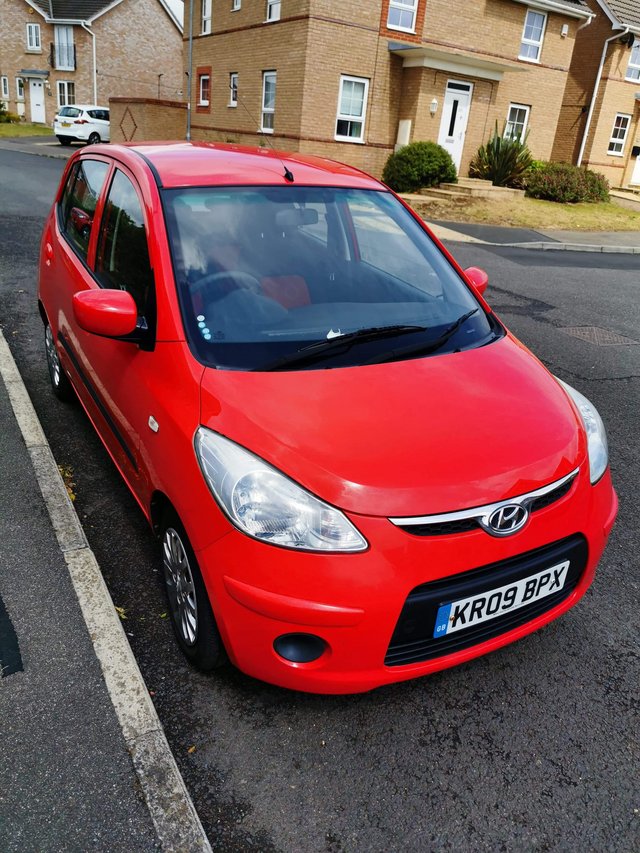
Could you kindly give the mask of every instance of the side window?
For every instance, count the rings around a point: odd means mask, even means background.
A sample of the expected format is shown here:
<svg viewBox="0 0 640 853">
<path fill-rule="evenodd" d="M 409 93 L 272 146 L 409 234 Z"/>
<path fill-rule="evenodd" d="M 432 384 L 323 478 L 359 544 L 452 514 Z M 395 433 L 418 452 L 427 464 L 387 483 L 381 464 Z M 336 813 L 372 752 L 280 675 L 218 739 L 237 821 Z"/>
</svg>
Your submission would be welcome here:
<svg viewBox="0 0 640 853">
<path fill-rule="evenodd" d="M 102 286 L 111 289 L 120 289 L 131 293 L 135 301 L 140 315 L 144 315 L 147 309 L 147 299 L 153 286 L 153 275 L 150 264 L 147 240 L 142 209 L 137 193 L 130 179 L 121 170 L 116 170 L 105 205 L 96 259 L 96 274 Z"/>
<path fill-rule="evenodd" d="M 86 260 L 89 243 L 97 202 L 109 168 L 106 162 L 86 159 L 79 162 L 73 169 L 68 177 L 63 193 L 59 208 L 61 228 L 68 241 L 81 257 Z"/>
</svg>

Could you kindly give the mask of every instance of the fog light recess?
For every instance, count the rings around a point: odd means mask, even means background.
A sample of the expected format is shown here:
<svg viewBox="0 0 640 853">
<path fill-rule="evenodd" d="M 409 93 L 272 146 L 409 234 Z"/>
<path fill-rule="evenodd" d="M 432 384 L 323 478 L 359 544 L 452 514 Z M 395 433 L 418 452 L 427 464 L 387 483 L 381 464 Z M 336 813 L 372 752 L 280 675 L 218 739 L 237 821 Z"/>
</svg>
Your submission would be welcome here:
<svg viewBox="0 0 640 853">
<path fill-rule="evenodd" d="M 273 646 L 278 655 L 292 663 L 310 663 L 320 658 L 327 648 L 327 643 L 321 638 L 311 634 L 295 633 L 280 636 L 274 642 Z"/>
</svg>

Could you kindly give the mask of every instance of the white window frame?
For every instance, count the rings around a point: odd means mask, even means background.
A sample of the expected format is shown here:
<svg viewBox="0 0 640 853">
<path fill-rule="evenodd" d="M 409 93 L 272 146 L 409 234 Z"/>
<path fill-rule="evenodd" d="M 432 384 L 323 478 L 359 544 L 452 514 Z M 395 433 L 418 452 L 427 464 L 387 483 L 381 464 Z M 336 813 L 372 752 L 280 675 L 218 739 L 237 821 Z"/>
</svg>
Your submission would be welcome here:
<svg viewBox="0 0 640 853">
<path fill-rule="evenodd" d="M 16 100 L 22 102 L 25 100 L 24 87 L 24 79 L 20 77 L 15 77 L 16 85 Z"/>
<path fill-rule="evenodd" d="M 369 82 L 368 78 L 357 77 L 348 75 L 341 75 L 338 98 L 335 132 L 334 137 L 336 141 L 364 144 L 365 140 L 365 128 L 367 109 Z M 343 95 L 344 82 L 364 83 L 363 106 L 362 116 L 351 115 L 341 112 L 341 107 Z M 361 133 L 359 137 L 347 136 L 340 135 L 338 132 L 338 121 L 361 122 Z"/>
<path fill-rule="evenodd" d="M 197 106 L 210 106 L 211 90 L 211 74 L 200 74 L 198 77 L 198 99 Z M 205 99 L 203 97 L 203 81 L 206 79 L 208 83 L 209 98 Z"/>
<path fill-rule="evenodd" d="M 630 54 L 625 79 L 629 81 L 636 82 L 640 80 L 640 41 L 636 40 L 633 45 Z"/>
<path fill-rule="evenodd" d="M 4 100 L 8 100 L 10 96 L 9 91 L 9 81 L 8 76 L 3 75 L 0 79 L 0 97 Z"/>
<path fill-rule="evenodd" d="M 510 103 L 505 126 L 504 137 L 506 139 L 514 139 L 517 137 L 512 132 L 508 132 L 509 125 L 510 123 L 515 126 L 515 122 L 509 122 L 512 110 L 525 110 L 525 116 L 521 132 L 519 136 L 520 140 L 523 141 L 527 131 L 531 107 L 527 105 L 512 102 Z"/>
<path fill-rule="evenodd" d="M 263 74 L 261 110 L 261 125 L 260 129 L 262 133 L 269 134 L 273 134 L 274 131 L 274 127 L 265 126 L 265 116 L 273 116 L 272 122 L 275 124 L 275 103 L 277 88 L 277 71 L 264 71 Z M 273 78 L 274 82 L 274 92 L 273 107 L 265 107 L 266 86 L 268 78 Z"/>
<path fill-rule="evenodd" d="M 239 76 L 238 72 L 231 72 L 229 75 L 229 98 L 228 107 L 237 107 L 238 103 L 237 99 L 238 87 Z"/>
<path fill-rule="evenodd" d="M 631 123 L 632 115 L 623 113 L 616 113 L 608 146 L 607 152 L 608 156 L 624 157 L 624 150 Z M 619 129 L 623 131 L 621 135 L 616 136 L 616 125 L 619 119 L 626 119 L 626 125 Z M 611 149 L 620 144 L 619 152 Z"/>
<path fill-rule="evenodd" d="M 271 22 L 280 20 L 281 16 L 281 0 L 267 0 L 266 18 L 266 22 Z"/>
<path fill-rule="evenodd" d="M 71 106 L 75 104 L 75 81 L 58 80 L 57 83 L 57 96 L 59 108 L 66 106 Z M 71 101 L 69 97 L 69 87 L 72 87 Z"/>
<path fill-rule="evenodd" d="M 415 33 L 418 5 L 419 0 L 390 0 L 387 21 L 387 28 L 393 30 L 411 33 Z M 400 12 L 407 12 L 412 13 L 412 22 L 410 27 L 406 27 L 399 25 L 390 23 L 391 14 L 392 10 L 396 10 Z"/>
<path fill-rule="evenodd" d="M 60 70 L 71 71 L 75 70 L 74 63 L 74 40 L 73 27 L 68 25 L 54 25 L 54 65 L 56 70 Z M 70 35 L 70 41 L 65 41 L 60 37 L 64 33 Z M 63 59 L 67 59 L 67 63 L 63 64 Z"/>
<path fill-rule="evenodd" d="M 202 0 L 201 15 L 201 35 L 211 34 L 212 30 L 212 0 Z"/>
<path fill-rule="evenodd" d="M 537 9 L 529 9 L 526 10 L 525 18 L 520 45 L 519 54 L 518 58 L 523 61 L 535 63 L 539 63 L 546 31 L 547 18 L 547 14 Z M 530 15 L 537 15 L 543 18 L 542 28 L 539 41 L 525 37 L 527 22 Z M 522 55 L 522 49 L 523 45 L 534 46 L 538 49 L 535 57 L 525 56 Z"/>
<path fill-rule="evenodd" d="M 32 52 L 42 52 L 41 35 L 40 24 L 36 23 L 28 23 L 26 26 L 26 50 Z"/>
<path fill-rule="evenodd" d="M 231 11 L 237 11 L 241 9 L 241 0 L 232 0 Z"/>
</svg>

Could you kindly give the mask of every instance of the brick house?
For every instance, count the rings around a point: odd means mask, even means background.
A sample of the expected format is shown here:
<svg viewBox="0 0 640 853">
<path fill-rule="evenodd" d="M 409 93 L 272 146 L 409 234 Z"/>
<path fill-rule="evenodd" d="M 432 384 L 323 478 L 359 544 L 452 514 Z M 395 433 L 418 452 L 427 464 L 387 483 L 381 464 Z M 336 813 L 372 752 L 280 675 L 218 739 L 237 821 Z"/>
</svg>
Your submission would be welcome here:
<svg viewBox="0 0 640 853">
<path fill-rule="evenodd" d="M 448 0 L 262 0 L 194 0 L 191 136 L 200 139 L 257 143 L 260 134 L 269 134 L 278 147 L 329 156 L 378 174 L 396 145 L 423 139 L 436 140 L 450 151 L 461 174 L 465 174 L 471 157 L 496 127 L 514 135 L 529 131 L 528 142 L 536 158 L 550 159 L 577 34 L 595 15 L 583 0 L 471 0 L 454 4 Z M 188 61 L 188 40 L 185 35 L 185 66 Z"/>
<path fill-rule="evenodd" d="M 165 97 L 181 96 L 183 85 L 182 50 L 182 27 L 178 15 L 165 0 L 32 0 L 2 0 L 0 11 L 0 98 L 10 111 L 23 116 L 27 121 L 51 124 L 59 106 L 75 103 L 97 103 L 106 105 L 112 96 L 134 93 L 155 98 L 160 90 Z"/>
<path fill-rule="evenodd" d="M 587 0 L 596 16 L 591 25 L 582 31 L 576 45 L 563 101 L 562 116 L 553 150 L 553 158 L 588 166 L 604 174 L 613 186 L 640 185 L 640 125 L 640 2 L 635 0 Z"/>
</svg>

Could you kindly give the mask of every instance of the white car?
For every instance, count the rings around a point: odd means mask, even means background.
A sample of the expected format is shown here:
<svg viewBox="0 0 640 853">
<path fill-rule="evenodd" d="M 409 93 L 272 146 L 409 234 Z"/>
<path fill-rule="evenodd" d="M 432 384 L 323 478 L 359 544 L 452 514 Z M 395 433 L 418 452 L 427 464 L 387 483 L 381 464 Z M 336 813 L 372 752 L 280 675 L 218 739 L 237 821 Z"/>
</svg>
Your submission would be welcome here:
<svg viewBox="0 0 640 853">
<path fill-rule="evenodd" d="M 93 105 L 69 105 L 61 108 L 53 121 L 53 131 L 61 145 L 68 145 L 73 141 L 84 141 L 90 144 L 110 141 L 109 108 Z"/>
</svg>

